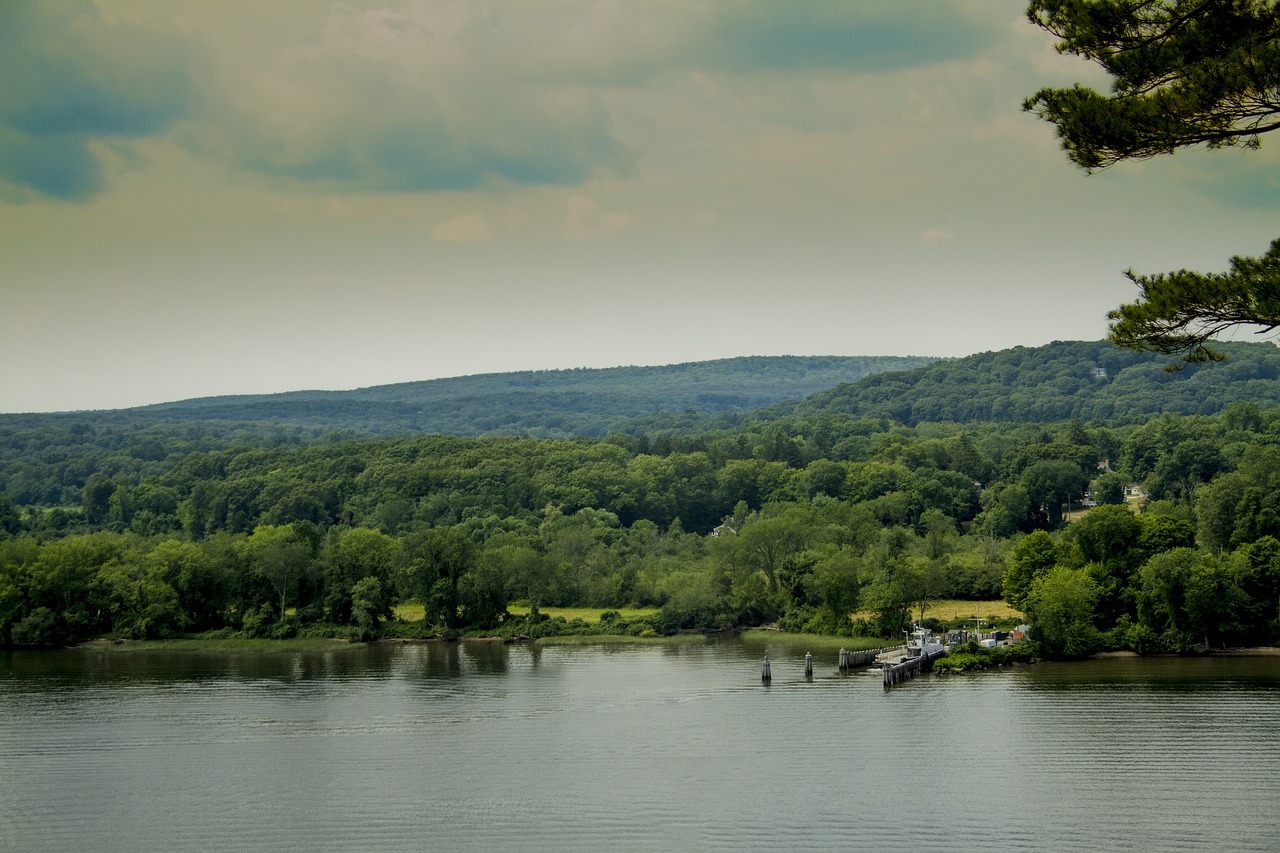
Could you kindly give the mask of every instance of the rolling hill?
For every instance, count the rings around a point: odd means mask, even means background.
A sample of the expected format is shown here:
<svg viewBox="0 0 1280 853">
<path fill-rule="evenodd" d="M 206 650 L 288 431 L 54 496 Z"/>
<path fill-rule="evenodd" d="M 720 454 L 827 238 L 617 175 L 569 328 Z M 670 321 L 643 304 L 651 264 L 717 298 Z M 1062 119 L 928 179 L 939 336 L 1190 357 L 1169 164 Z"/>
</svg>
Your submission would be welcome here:
<svg viewBox="0 0 1280 853">
<path fill-rule="evenodd" d="M 1168 358 L 1119 348 L 1107 342 L 1059 342 L 987 352 L 904 371 L 882 373 L 815 393 L 803 401 L 781 404 L 758 411 L 754 417 L 764 419 L 788 416 L 844 415 L 887 418 L 910 426 L 923 422 L 1059 422 L 1073 419 L 1121 422 L 1140 420 L 1162 412 L 1211 415 L 1242 399 L 1264 408 L 1280 405 L 1280 348 L 1270 343 L 1215 343 L 1231 357 L 1226 362 L 1194 365 L 1170 372 Z"/>
</svg>

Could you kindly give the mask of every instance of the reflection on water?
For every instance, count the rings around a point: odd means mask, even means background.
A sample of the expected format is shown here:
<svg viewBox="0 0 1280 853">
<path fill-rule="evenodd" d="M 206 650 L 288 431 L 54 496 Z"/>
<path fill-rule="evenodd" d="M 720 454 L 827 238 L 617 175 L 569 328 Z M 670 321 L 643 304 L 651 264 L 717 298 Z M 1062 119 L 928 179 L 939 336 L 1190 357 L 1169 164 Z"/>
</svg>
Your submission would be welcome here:
<svg viewBox="0 0 1280 853">
<path fill-rule="evenodd" d="M 885 694 L 875 672 L 839 678 L 834 654 L 815 655 L 815 678 L 803 678 L 803 652 L 734 640 L 694 640 L 659 646 L 537 647 L 479 643 L 371 646 L 302 653 L 130 652 L 0 652 L 0 850 L 216 849 L 221 850 L 603 850 L 721 849 L 1280 850 L 1275 782 L 1280 768 L 1280 658 L 1116 659 L 920 680 Z M 767 649 L 774 681 L 762 687 L 757 663 Z"/>
</svg>

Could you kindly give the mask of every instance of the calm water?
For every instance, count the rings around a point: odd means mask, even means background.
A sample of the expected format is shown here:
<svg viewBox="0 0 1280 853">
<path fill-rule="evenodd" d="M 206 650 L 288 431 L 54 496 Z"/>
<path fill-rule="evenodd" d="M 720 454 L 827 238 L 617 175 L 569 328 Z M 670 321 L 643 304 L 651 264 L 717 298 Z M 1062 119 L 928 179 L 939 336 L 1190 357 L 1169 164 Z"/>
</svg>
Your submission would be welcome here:
<svg viewBox="0 0 1280 853">
<path fill-rule="evenodd" d="M 1112 660 L 922 680 L 884 693 L 878 675 L 836 676 L 834 653 L 821 656 L 811 683 L 801 677 L 803 652 L 770 647 L 774 679 L 767 689 L 759 684 L 760 644 L 695 641 L 669 646 L 531 648 L 473 644 L 390 646 L 309 654 L 0 652 L 0 850 L 904 850 L 1279 850 L 1280 833 L 1280 658 L 1195 660 Z"/>
</svg>

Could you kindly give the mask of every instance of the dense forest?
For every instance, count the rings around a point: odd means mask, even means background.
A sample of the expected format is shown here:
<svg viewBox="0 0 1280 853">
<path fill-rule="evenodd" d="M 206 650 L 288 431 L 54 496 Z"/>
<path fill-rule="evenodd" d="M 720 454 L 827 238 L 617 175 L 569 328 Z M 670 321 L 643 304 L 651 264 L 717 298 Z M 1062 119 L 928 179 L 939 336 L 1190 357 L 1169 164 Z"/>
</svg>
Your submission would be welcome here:
<svg viewBox="0 0 1280 853">
<path fill-rule="evenodd" d="M 1220 645 L 1274 643 L 1280 623 L 1280 410 L 1254 402 L 1251 385 L 1273 360 L 1263 347 L 1243 347 L 1230 362 L 1169 374 L 1138 355 L 1097 363 L 1114 351 L 1103 344 L 1055 344 L 869 379 L 741 423 L 695 432 L 619 432 L 600 438 L 411 436 L 379 439 L 247 423 L 208 432 L 199 424 L 154 424 L 129 430 L 86 414 L 54 425 L 6 424 L 0 431 L 5 463 L 0 501 L 0 643 L 70 643 L 95 636 L 156 637 L 205 632 L 251 636 L 499 633 L 538 636 L 574 628 L 541 616 L 539 608 L 554 605 L 658 609 L 630 622 L 609 613 L 609 630 L 646 635 L 775 623 L 790 630 L 894 637 L 936 597 L 1004 598 L 1026 614 L 1046 655 L 1072 656 L 1105 647 L 1182 651 Z M 1102 406 L 1097 387 L 1122 384 L 1161 414 L 1139 416 L 1137 406 L 1091 418 L 905 420 L 832 403 L 899 383 L 912 412 L 943 411 L 956 399 L 934 371 L 1005 385 L 1008 399 L 1072 399 Z M 393 605 L 419 603 L 425 618 L 409 625 L 391 620 Z M 1196 411 L 1178 412 L 1189 386 L 1199 390 Z M 532 607 L 529 616 L 509 617 L 508 604 Z"/>
<path fill-rule="evenodd" d="M 888 418 L 909 425 L 930 421 L 967 422 L 1057 422 L 1078 419 L 1086 421 L 1135 422 L 1159 413 L 1215 414 L 1234 401 L 1246 400 L 1266 409 L 1280 404 L 1280 349 L 1269 343 L 1222 343 L 1214 345 L 1230 356 L 1228 362 L 1209 364 L 1189 364 L 1170 371 L 1168 358 L 1118 347 L 1106 342 L 1055 342 L 1046 346 L 989 352 L 906 371 L 888 372 L 814 394 L 805 400 L 760 411 L 763 418 L 787 414 L 810 416 L 826 412 Z"/>
</svg>

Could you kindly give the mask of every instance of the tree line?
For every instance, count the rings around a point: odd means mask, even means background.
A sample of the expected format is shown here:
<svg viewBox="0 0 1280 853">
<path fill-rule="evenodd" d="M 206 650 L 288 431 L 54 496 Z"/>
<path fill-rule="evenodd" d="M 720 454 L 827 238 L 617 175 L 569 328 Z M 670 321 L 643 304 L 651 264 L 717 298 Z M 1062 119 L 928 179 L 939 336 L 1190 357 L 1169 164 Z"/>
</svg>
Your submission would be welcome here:
<svg viewBox="0 0 1280 853">
<path fill-rule="evenodd" d="M 551 605 L 658 608 L 654 616 L 614 628 L 637 633 L 730 628 L 775 622 L 794 630 L 894 637 L 935 597 L 1005 598 L 1026 613 L 1052 654 L 1074 654 L 1105 644 L 1151 649 L 1274 639 L 1277 616 L 1273 541 L 1280 536 L 1280 411 L 1238 401 L 1216 416 L 1166 414 L 1139 424 L 923 424 L 830 415 L 774 421 L 691 436 L 616 436 L 595 440 L 425 438 L 199 450 L 170 459 L 145 476 L 127 466 L 90 473 L 75 506 L 0 503 L 0 640 L 10 643 L 70 642 L 100 635 L 151 637 L 208 631 L 272 637 L 303 632 L 372 636 L 390 631 L 535 633 L 558 630 L 535 614 Z M 395 604 L 420 604 L 425 618 L 413 627 L 388 620 Z M 1145 491 L 1145 511 L 1136 515 L 1123 506 L 1132 483 Z M 509 618 L 513 601 L 533 608 L 531 617 Z M 1100 506 L 1074 522 L 1088 493 Z"/>
</svg>

